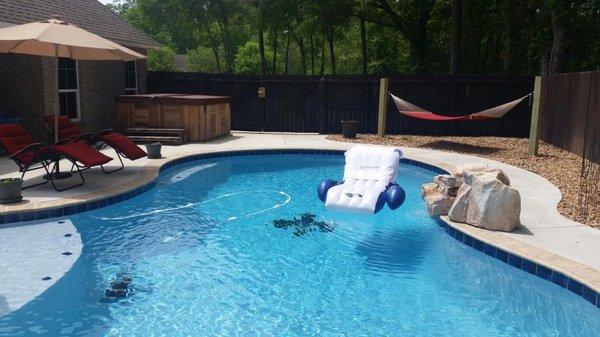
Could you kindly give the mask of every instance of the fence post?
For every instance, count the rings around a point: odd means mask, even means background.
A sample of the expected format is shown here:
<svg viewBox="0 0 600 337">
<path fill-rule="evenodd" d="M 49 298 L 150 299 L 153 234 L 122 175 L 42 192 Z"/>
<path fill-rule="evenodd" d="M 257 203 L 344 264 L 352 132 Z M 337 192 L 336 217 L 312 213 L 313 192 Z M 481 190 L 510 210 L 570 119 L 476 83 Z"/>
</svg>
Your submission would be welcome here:
<svg viewBox="0 0 600 337">
<path fill-rule="evenodd" d="M 536 75 L 535 80 L 533 98 L 532 110 L 530 131 L 529 138 L 528 154 L 534 156 L 538 156 L 539 136 L 539 119 L 541 87 L 541 83 L 542 77 Z"/>
<path fill-rule="evenodd" d="M 386 122 L 387 106 L 387 95 L 389 78 L 381 78 L 380 81 L 379 95 L 378 118 L 378 137 L 385 137 Z"/>
</svg>

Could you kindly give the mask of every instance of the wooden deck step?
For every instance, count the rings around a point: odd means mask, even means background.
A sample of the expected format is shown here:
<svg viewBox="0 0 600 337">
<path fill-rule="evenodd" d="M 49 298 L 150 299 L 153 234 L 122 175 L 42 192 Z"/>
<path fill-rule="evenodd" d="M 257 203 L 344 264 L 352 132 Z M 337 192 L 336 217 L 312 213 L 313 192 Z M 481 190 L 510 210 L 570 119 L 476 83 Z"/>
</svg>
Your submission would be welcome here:
<svg viewBox="0 0 600 337">
<path fill-rule="evenodd" d="M 177 129 L 171 128 L 167 129 L 151 128 L 128 128 L 126 133 L 133 135 L 153 135 L 164 134 L 166 135 L 171 134 L 176 135 L 183 134 L 187 133 L 185 129 Z"/>
<path fill-rule="evenodd" d="M 159 142 L 164 144 L 175 145 L 181 145 L 184 143 L 182 137 L 172 136 L 155 136 L 149 135 L 145 136 L 135 135 L 130 135 L 127 137 L 136 143 L 144 143 Z"/>
<path fill-rule="evenodd" d="M 159 142 L 167 144 L 179 145 L 187 143 L 187 133 L 185 129 L 169 128 L 127 128 L 127 134 L 129 138 L 136 142 L 144 143 L 153 142 Z"/>
</svg>

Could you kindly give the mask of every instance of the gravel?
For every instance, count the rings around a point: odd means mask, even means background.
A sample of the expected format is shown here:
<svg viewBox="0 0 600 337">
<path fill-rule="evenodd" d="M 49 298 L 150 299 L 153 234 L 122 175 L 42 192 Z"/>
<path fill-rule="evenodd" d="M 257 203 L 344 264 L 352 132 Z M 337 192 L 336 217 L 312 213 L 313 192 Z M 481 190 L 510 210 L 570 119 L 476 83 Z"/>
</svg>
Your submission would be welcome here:
<svg viewBox="0 0 600 337">
<path fill-rule="evenodd" d="M 546 178 L 561 190 L 563 198 L 558 207 L 560 213 L 566 217 L 593 227 L 600 228 L 600 203 L 597 195 L 587 195 L 582 192 L 582 188 L 593 191 L 598 191 L 598 181 L 586 181 L 581 177 L 582 167 L 582 157 L 540 141 L 539 155 L 535 157 L 527 155 L 528 139 L 518 138 L 488 137 L 443 137 L 394 135 L 381 138 L 374 135 L 358 135 L 356 139 L 349 139 L 343 138 L 339 135 L 329 135 L 328 139 L 348 142 L 424 148 L 474 155 L 502 162 L 528 170 Z M 589 189 L 590 184 L 596 188 Z"/>
</svg>

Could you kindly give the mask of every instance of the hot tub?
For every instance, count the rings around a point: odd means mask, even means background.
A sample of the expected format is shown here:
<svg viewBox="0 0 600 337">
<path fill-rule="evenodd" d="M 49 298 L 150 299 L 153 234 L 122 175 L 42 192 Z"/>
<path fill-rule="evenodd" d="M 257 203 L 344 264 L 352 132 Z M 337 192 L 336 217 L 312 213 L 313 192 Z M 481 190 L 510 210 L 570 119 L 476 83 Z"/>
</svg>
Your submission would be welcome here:
<svg viewBox="0 0 600 337">
<path fill-rule="evenodd" d="M 185 129 L 187 133 L 187 139 L 191 141 L 199 141 L 212 139 L 230 133 L 230 97 L 219 96 L 172 94 L 159 94 L 127 95 L 116 96 L 117 126 L 123 130 L 130 128 L 175 129 Z"/>
</svg>

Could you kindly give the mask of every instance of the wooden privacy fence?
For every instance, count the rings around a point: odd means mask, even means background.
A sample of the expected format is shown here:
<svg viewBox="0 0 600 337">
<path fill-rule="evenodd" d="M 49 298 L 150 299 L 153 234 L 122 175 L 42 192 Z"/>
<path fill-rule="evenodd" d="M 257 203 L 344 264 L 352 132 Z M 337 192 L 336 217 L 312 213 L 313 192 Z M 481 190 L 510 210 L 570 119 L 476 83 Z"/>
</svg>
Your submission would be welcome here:
<svg viewBox="0 0 600 337">
<path fill-rule="evenodd" d="M 598 149 L 600 140 L 600 72 L 584 72 L 580 73 L 572 73 L 543 76 L 541 81 L 540 114 L 540 139 L 556 146 L 577 154 L 587 159 L 600 163 L 600 154 Z"/>
<path fill-rule="evenodd" d="M 238 130 L 263 131 L 341 133 L 341 120 L 359 120 L 363 133 L 376 133 L 379 86 L 379 76 L 270 76 L 266 77 L 193 73 L 161 72 L 148 72 L 148 92 L 224 95 L 231 97 L 232 129 Z M 504 103 L 525 95 L 533 90 L 533 77 L 461 76 L 390 76 L 389 91 L 417 105 L 437 113 L 453 116 L 464 115 Z M 396 134 L 445 135 L 528 137 L 531 109 L 525 101 L 502 119 L 480 122 L 435 122 L 413 119 L 400 115 L 391 101 L 387 113 L 387 133 Z M 264 87 L 265 97 L 259 97 L 258 90 Z"/>
<path fill-rule="evenodd" d="M 600 221 L 587 216 L 600 214 L 597 210 L 600 206 L 600 72 L 591 72 L 573 73 L 543 76 L 541 80 L 541 87 L 539 121 L 540 139 L 544 141 L 582 156 L 579 188 L 579 204 L 581 215 L 588 221 Z"/>
</svg>

